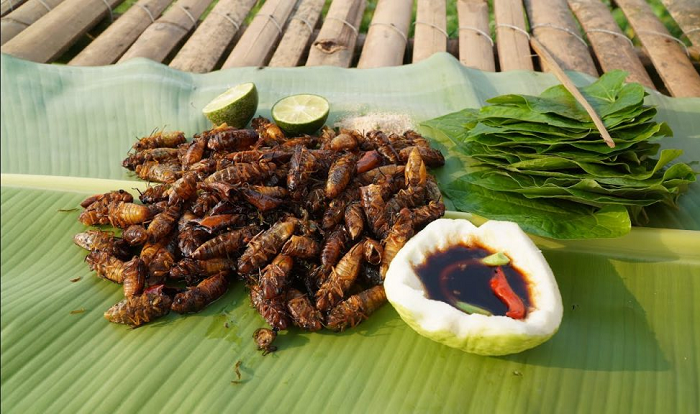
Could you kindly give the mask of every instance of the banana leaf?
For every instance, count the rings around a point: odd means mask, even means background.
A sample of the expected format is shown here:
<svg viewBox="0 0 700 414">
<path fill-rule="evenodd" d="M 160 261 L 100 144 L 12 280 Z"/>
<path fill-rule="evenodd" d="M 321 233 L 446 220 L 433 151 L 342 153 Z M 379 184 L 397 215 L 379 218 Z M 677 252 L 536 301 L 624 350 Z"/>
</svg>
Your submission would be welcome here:
<svg viewBox="0 0 700 414">
<path fill-rule="evenodd" d="M 184 317 L 174 314 L 135 330 L 106 322 L 101 313 L 122 298 L 121 287 L 97 278 L 83 261 L 86 253 L 72 243 L 72 236 L 83 229 L 75 209 L 87 195 L 120 188 L 144 188 L 120 164 L 132 142 L 156 128 L 181 129 L 190 135 L 209 127 L 200 109 L 228 86 L 254 80 L 260 92 L 259 114 L 267 117 L 274 101 L 288 94 L 305 92 L 325 95 L 333 106 L 329 123 L 345 115 L 382 111 L 408 113 L 417 123 L 467 107 L 479 107 L 489 98 L 506 93 L 536 94 L 557 83 L 553 76 L 530 72 L 486 73 L 464 68 L 451 55 L 439 54 L 418 64 L 392 68 L 366 70 L 327 68 L 235 69 L 200 75 L 179 72 L 143 59 L 109 67 L 81 68 L 34 64 L 3 55 L 1 59 L 1 260 L 0 283 L 1 411 L 9 413 L 182 412 L 590 412 L 685 412 L 699 407 L 700 294 L 700 192 L 693 187 L 681 201 L 680 210 L 661 209 L 651 220 L 655 228 L 638 228 L 618 239 L 556 241 L 535 237 L 557 277 L 565 308 L 561 329 L 550 341 L 532 350 L 505 357 L 479 357 L 440 345 L 413 332 L 388 304 L 356 328 L 339 334 L 326 332 L 311 334 L 292 329 L 278 336 L 279 351 L 264 357 L 255 349 L 251 334 L 265 323 L 250 306 L 244 287 L 239 284 L 201 313 Z M 662 148 L 683 148 L 685 161 L 699 159 L 700 99 L 667 99 L 652 92 L 646 99 L 658 105 L 659 115 L 676 133 Z M 446 177 L 465 173 L 456 157 L 438 173 Z M 571 73 L 578 85 L 590 84 L 591 78 Z M 450 216 L 479 220 L 478 216 L 452 212 Z"/>
</svg>

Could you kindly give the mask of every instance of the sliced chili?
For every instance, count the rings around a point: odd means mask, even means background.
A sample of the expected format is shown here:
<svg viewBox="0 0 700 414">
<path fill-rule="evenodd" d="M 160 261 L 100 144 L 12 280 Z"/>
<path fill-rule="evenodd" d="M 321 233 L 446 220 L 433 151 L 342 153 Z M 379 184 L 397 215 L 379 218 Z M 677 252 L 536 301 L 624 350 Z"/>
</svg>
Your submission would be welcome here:
<svg viewBox="0 0 700 414">
<path fill-rule="evenodd" d="M 513 291 L 504 274 L 500 266 L 495 269 L 495 274 L 490 281 L 491 288 L 497 297 L 508 307 L 508 311 L 506 312 L 506 316 L 516 319 L 523 319 L 525 316 L 525 307 L 521 298 Z"/>
</svg>

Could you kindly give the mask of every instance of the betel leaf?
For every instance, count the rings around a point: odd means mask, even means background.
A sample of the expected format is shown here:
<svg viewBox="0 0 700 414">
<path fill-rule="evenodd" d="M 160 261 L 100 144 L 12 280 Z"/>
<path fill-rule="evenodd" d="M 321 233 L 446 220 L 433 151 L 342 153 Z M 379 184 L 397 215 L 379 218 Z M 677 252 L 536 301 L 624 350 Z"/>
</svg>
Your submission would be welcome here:
<svg viewBox="0 0 700 414">
<path fill-rule="evenodd" d="M 461 179 L 444 184 L 444 191 L 453 202 L 456 208 L 461 211 L 469 211 L 496 220 L 515 221 L 528 233 L 549 237 L 553 235 L 561 239 L 605 238 L 624 236 L 630 231 L 631 225 L 629 216 L 624 206 L 607 206 L 601 209 L 563 200 L 554 201 L 538 199 L 529 199 L 517 194 L 493 191 Z"/>
<path fill-rule="evenodd" d="M 612 71 L 580 90 L 602 118 L 616 144 L 612 149 L 601 138 L 584 109 L 562 85 L 551 87 L 538 96 L 508 94 L 486 100 L 490 104 L 478 110 L 466 110 L 429 121 L 425 125 L 443 132 L 443 136 L 453 144 L 452 151 L 465 154 L 464 174 L 449 177 L 452 181 L 441 181 L 456 207 L 492 218 L 503 218 L 516 221 L 534 233 L 556 238 L 589 237 L 603 237 L 604 231 L 590 232 L 592 219 L 599 223 L 592 227 L 609 226 L 608 238 L 629 227 L 630 215 L 635 219 L 646 216 L 643 208 L 655 204 L 676 206 L 679 197 L 696 178 L 696 173 L 685 163 L 672 164 L 684 151 L 676 149 L 665 149 L 655 158 L 660 145 L 649 141 L 658 141 L 672 134 L 668 125 L 654 121 L 655 107 L 643 105 L 646 93 L 641 84 L 624 84 L 625 72 Z M 567 206 L 567 213 L 549 214 L 552 206 Z M 612 218 L 622 218 L 622 222 L 614 223 Z M 606 220 L 596 220 L 600 213 Z M 517 209 L 528 209 L 533 211 L 521 212 Z M 580 219 L 570 219 L 569 214 Z"/>
</svg>

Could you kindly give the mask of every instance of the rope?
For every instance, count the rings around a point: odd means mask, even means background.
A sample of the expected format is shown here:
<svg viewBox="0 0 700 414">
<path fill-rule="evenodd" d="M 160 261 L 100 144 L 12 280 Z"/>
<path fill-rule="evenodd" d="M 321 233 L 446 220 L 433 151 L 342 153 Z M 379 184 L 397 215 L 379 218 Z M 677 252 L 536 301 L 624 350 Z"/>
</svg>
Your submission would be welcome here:
<svg viewBox="0 0 700 414">
<path fill-rule="evenodd" d="M 490 43 L 493 48 L 494 46 L 494 42 L 489 34 L 482 30 L 472 26 L 460 26 L 458 29 L 459 31 L 464 30 L 468 30 L 473 31 L 482 36 L 486 38 Z"/>
<path fill-rule="evenodd" d="M 688 38 L 689 35 L 696 32 L 700 32 L 700 27 L 696 27 L 689 30 L 682 34 L 681 38 L 684 37 Z"/>
<path fill-rule="evenodd" d="M 179 4 L 177 4 L 177 7 L 181 9 L 190 19 L 195 27 L 197 26 L 197 19 L 195 19 L 193 15 L 187 10 L 187 8 Z"/>
<path fill-rule="evenodd" d="M 301 17 L 296 17 L 296 16 L 291 19 L 292 20 L 298 20 L 304 23 L 308 28 L 311 33 L 313 33 L 313 27 L 308 20 L 305 19 Z"/>
<path fill-rule="evenodd" d="M 691 56 L 690 55 L 689 51 L 686 45 L 679 39 L 667 34 L 659 32 L 654 31 L 650 31 L 643 30 L 635 32 L 638 34 L 642 34 L 655 35 L 659 36 L 675 41 L 680 44 L 683 48 L 687 56 Z"/>
<path fill-rule="evenodd" d="M 631 39 L 630 39 L 625 35 L 621 33 L 609 30 L 603 29 L 591 29 L 586 32 L 587 34 L 592 33 L 604 33 L 616 36 L 624 39 L 628 42 L 629 42 L 630 46 L 634 47 L 634 45 Z"/>
<path fill-rule="evenodd" d="M 138 3 L 135 3 L 134 5 L 139 7 L 140 8 L 147 14 L 153 24 L 155 21 L 154 17 L 149 9 L 145 6 Z"/>
<path fill-rule="evenodd" d="M 406 35 L 397 27 L 392 23 L 388 23 L 379 22 L 375 23 L 371 23 L 369 27 L 373 26 L 378 25 L 390 27 L 392 29 L 397 33 L 404 39 L 405 43 L 408 43 L 408 39 Z"/>
<path fill-rule="evenodd" d="M 421 24 L 429 26 L 443 34 L 446 38 L 449 38 L 449 34 L 443 29 L 439 27 L 432 23 L 418 20 L 417 20 L 413 23 L 414 25 Z"/>
<path fill-rule="evenodd" d="M 219 16 L 224 18 L 230 22 L 234 27 L 236 31 L 240 30 L 240 25 L 233 20 L 230 16 L 229 13 L 221 13 L 212 11 L 211 13 Z"/>
<path fill-rule="evenodd" d="M 108 2 L 107 0 L 102 0 L 105 5 L 107 8 L 109 12 L 110 20 L 110 22 L 113 22 L 113 13 L 112 8 Z"/>
<path fill-rule="evenodd" d="M 52 10 L 50 6 L 46 4 L 43 0 L 37 0 L 40 4 L 46 8 L 49 13 Z"/>
<path fill-rule="evenodd" d="M 530 40 L 530 34 L 526 31 L 523 29 L 519 27 L 514 25 L 506 24 L 500 23 L 502 24 L 497 24 L 497 27 L 506 27 L 514 30 L 519 32 L 523 34 L 527 37 L 528 40 Z"/>
<path fill-rule="evenodd" d="M 531 30 L 538 28 L 548 28 L 563 31 L 573 36 L 583 44 L 588 49 L 588 45 L 583 38 L 572 30 L 568 28 L 555 25 L 548 23 L 541 23 L 543 24 L 538 24 L 531 26 Z"/>
<path fill-rule="evenodd" d="M 351 29 L 354 33 L 356 37 L 359 36 L 359 33 L 357 28 L 347 21 L 343 19 L 334 17 L 328 17 L 324 20 L 334 20 L 338 21 L 342 23 Z"/>
<path fill-rule="evenodd" d="M 282 36 L 283 31 L 281 26 L 274 16 L 270 14 L 259 14 L 255 16 L 257 17 L 260 16 L 266 17 L 271 21 L 272 21 L 277 28 L 280 36 L 281 34 Z"/>
</svg>

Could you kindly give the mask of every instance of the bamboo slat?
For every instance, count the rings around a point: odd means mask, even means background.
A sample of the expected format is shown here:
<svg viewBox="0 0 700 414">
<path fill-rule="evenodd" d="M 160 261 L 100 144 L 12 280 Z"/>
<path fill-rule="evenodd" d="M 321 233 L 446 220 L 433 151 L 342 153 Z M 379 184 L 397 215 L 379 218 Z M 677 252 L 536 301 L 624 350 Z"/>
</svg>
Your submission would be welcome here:
<svg viewBox="0 0 700 414">
<path fill-rule="evenodd" d="M 148 58 L 158 62 L 163 62 L 167 57 L 183 40 L 196 24 L 199 18 L 211 2 L 211 0 L 177 0 L 165 13 L 145 30 L 119 60 L 121 62 L 138 57 Z"/>
<path fill-rule="evenodd" d="M 655 89 L 652 81 L 638 57 L 632 43 L 622 32 L 616 23 L 606 5 L 599 0 L 568 0 L 569 5 L 584 29 L 595 53 L 602 70 L 606 72 L 617 69 L 629 72 L 627 82 L 636 82 L 650 88 Z"/>
<path fill-rule="evenodd" d="M 366 0 L 334 0 L 327 13 L 326 18 L 317 37 L 309 51 L 309 55 L 306 62 L 306 66 L 328 66 L 349 67 L 352 61 L 358 38 L 358 30 L 366 5 Z"/>
<path fill-rule="evenodd" d="M 413 62 L 417 62 L 427 58 L 436 53 L 446 51 L 448 35 L 446 28 L 446 0 L 418 0 L 416 18 L 415 22 L 413 52 Z"/>
<path fill-rule="evenodd" d="M 0 44 L 3 44 L 13 38 L 32 24 L 45 15 L 64 0 L 29 0 L 28 2 L 2 18 L 0 22 Z"/>
<path fill-rule="evenodd" d="M 672 96 L 685 97 L 700 97 L 700 76 L 695 70 L 684 50 L 671 36 L 665 27 L 654 14 L 650 6 L 643 0 L 617 0 L 617 4 L 621 8 L 651 59 L 662 80 Z"/>
<path fill-rule="evenodd" d="M 696 0 L 662 0 L 662 2 L 673 18 L 683 31 L 692 44 L 692 48 L 695 52 L 695 59 L 700 59 L 698 56 L 700 53 L 700 1 Z"/>
<path fill-rule="evenodd" d="M 124 0 L 66 0 L 2 46 L 0 51 L 28 60 L 41 63 L 50 62 L 57 58 L 69 47 L 83 35 L 105 17 L 110 18 L 112 9 Z"/>
<path fill-rule="evenodd" d="M 15 11 L 24 3 L 28 0 L 2 0 L 1 4 L 0 5 L 0 16 L 5 16 L 5 15 Z"/>
<path fill-rule="evenodd" d="M 269 63 L 269 66 L 285 67 L 293 67 L 299 64 L 304 53 L 308 48 L 312 39 L 316 25 L 319 20 L 325 0 L 302 0 L 293 16 L 291 18 L 287 28 L 272 58 Z"/>
<path fill-rule="evenodd" d="M 457 8 L 459 24 L 459 56 L 460 62 L 466 66 L 472 67 L 486 71 L 495 71 L 495 61 L 493 51 L 493 43 L 490 36 L 488 5 L 485 0 L 458 0 L 457 4 Z"/>
<path fill-rule="evenodd" d="M 171 62 L 169 66 L 184 71 L 203 73 L 212 71 L 231 44 L 237 33 L 241 31 L 241 26 L 249 12 L 255 4 L 257 0 L 220 0 L 193 34 L 182 47 L 180 51 Z"/>
<path fill-rule="evenodd" d="M 283 33 L 286 23 L 296 4 L 296 0 L 267 0 L 259 10 L 248 28 L 224 63 L 222 68 L 254 66 L 263 66 L 269 59 Z"/>
<path fill-rule="evenodd" d="M 588 50 L 588 46 L 582 37 L 565 0 L 525 0 L 526 8 L 530 23 L 531 32 L 546 48 L 564 70 L 572 70 L 582 72 L 597 77 L 598 73 Z M 549 71 L 549 65 L 542 63 L 542 69 Z"/>
<path fill-rule="evenodd" d="M 68 63 L 68 65 L 81 66 L 96 66 L 112 64 L 117 61 L 136 40 L 162 13 L 173 0 L 141 0 L 132 6 L 92 42 Z"/>
<path fill-rule="evenodd" d="M 524 12 L 521 0 L 493 0 L 496 27 L 498 56 L 501 71 L 520 70 L 534 70 L 529 43 L 529 36 L 526 30 Z"/>
<path fill-rule="evenodd" d="M 412 15 L 412 0 L 379 0 L 374 13 L 357 67 L 362 68 L 397 66 L 402 64 L 408 41 L 407 37 Z"/>
</svg>

